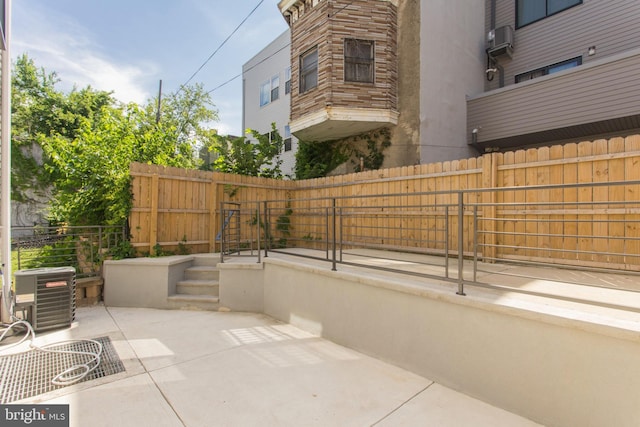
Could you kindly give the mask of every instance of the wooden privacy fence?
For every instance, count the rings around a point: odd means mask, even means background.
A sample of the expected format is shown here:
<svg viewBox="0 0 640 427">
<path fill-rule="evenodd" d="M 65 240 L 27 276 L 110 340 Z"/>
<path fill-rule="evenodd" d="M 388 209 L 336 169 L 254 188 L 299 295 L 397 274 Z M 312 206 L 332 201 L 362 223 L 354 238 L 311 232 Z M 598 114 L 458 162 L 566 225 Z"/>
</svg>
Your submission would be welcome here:
<svg viewBox="0 0 640 427">
<path fill-rule="evenodd" d="M 211 172 L 198 171 L 136 163 L 131 163 L 130 170 L 132 181 L 133 205 L 129 221 L 132 245 L 140 252 L 154 252 L 154 248 L 166 251 L 177 251 L 186 246 L 191 253 L 212 252 L 216 250 L 216 238 L 221 226 L 219 210 L 221 201 L 258 201 L 285 197 L 287 189 L 294 187 L 295 182 Z"/>
<path fill-rule="evenodd" d="M 443 241 L 452 242 L 449 248 L 457 251 L 458 229 L 454 206 L 458 204 L 458 192 L 462 190 L 465 205 L 474 207 L 464 211 L 462 249 L 469 254 L 478 235 L 483 255 L 489 259 L 546 260 L 562 263 L 637 269 L 640 264 L 640 185 L 598 185 L 607 183 L 640 181 L 640 135 L 625 137 L 502 153 L 492 153 L 471 159 L 381 170 L 301 181 L 283 181 L 137 164 L 131 164 L 134 204 L 130 219 L 132 242 L 141 252 L 152 251 L 154 246 L 176 251 L 182 245 L 188 246 L 191 252 L 213 252 L 218 249 L 216 237 L 221 227 L 220 202 L 229 201 L 257 207 L 260 201 L 280 201 L 282 210 L 291 209 L 291 227 L 312 246 L 314 236 L 322 234 L 327 224 L 313 223 L 301 213 L 330 208 L 330 200 L 337 197 L 345 211 L 359 212 L 361 216 L 352 215 L 352 231 L 359 227 L 378 230 L 376 238 L 393 246 L 416 246 L 433 241 L 433 250 L 442 249 Z M 415 230 L 413 238 L 399 235 L 405 230 Z M 428 237 L 430 229 L 448 236 Z M 383 215 L 381 208 L 404 215 Z M 446 224 L 445 212 L 453 214 Z M 548 185 L 553 187 L 536 189 L 530 187 Z M 597 186 L 570 186 L 592 183 Z"/>
</svg>

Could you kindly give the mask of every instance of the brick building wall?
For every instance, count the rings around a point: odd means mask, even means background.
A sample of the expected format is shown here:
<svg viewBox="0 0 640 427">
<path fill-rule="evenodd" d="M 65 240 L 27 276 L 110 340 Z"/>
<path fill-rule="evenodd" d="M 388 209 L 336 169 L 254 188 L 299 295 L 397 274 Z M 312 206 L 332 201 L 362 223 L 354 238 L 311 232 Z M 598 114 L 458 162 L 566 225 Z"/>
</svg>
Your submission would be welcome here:
<svg viewBox="0 0 640 427">
<path fill-rule="evenodd" d="M 322 0 L 318 1 L 307 1 L 304 8 L 298 9 L 298 15 L 290 20 L 292 44 L 291 48 L 292 80 L 291 120 L 295 120 L 305 115 L 328 106 L 354 108 L 367 108 L 397 110 L 398 74 L 397 44 L 398 24 L 397 8 L 392 2 L 381 0 Z M 350 38 L 374 41 L 375 46 L 374 84 L 344 82 L 344 38 Z M 318 86 L 302 94 L 299 91 L 299 77 L 300 56 L 317 45 L 318 51 Z"/>
</svg>

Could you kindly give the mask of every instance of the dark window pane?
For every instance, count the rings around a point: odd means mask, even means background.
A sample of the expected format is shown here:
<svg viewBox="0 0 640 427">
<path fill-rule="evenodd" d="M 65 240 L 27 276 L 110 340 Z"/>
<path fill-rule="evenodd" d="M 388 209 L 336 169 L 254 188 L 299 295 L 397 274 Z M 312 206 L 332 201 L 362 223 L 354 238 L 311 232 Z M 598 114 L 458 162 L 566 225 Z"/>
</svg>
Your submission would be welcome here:
<svg viewBox="0 0 640 427">
<path fill-rule="evenodd" d="M 302 93 L 317 86 L 318 80 L 317 72 L 318 62 L 318 52 L 316 48 L 302 55 L 300 62 L 300 92 Z"/>
<path fill-rule="evenodd" d="M 517 0 L 517 10 L 518 18 L 517 25 L 522 26 L 540 19 L 546 17 L 546 0 Z"/>
<path fill-rule="evenodd" d="M 581 58 L 578 58 L 574 59 L 557 64 L 548 67 L 548 73 L 550 74 L 568 69 L 576 67 L 581 64 Z"/>
<path fill-rule="evenodd" d="M 374 82 L 374 42 L 370 41 L 353 39 L 345 39 L 345 59 L 345 81 L 372 83 Z"/>
<path fill-rule="evenodd" d="M 547 15 L 551 15 L 561 11 L 570 7 L 581 3 L 581 0 L 548 0 L 547 9 Z"/>
</svg>

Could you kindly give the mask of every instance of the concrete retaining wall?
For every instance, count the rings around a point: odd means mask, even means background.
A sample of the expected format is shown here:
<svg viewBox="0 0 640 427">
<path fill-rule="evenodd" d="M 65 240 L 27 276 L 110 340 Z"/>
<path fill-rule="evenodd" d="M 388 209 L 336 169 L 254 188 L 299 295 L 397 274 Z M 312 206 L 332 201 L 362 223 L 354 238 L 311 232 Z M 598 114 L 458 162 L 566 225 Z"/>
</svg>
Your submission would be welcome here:
<svg viewBox="0 0 640 427">
<path fill-rule="evenodd" d="M 263 264 L 252 263 L 248 264 L 233 263 L 227 264 L 222 263 L 217 265 L 220 272 L 220 306 L 236 311 L 251 312 L 260 313 L 264 312 L 264 277 Z"/>
<path fill-rule="evenodd" d="M 438 383 L 548 426 L 639 426 L 640 419 L 640 329 L 585 321 L 540 310 L 519 308 L 471 295 L 464 297 L 456 295 L 454 285 L 445 291 L 393 278 L 328 270 L 326 265 L 319 267 L 268 257 L 261 263 L 220 263 L 220 306 L 236 311 L 261 312 L 343 345 L 412 371 Z M 175 293 L 175 286 L 192 262 L 191 256 L 159 257 L 105 262 L 105 304 L 113 306 L 167 308 L 167 296 Z"/>
<path fill-rule="evenodd" d="M 108 260 L 104 262 L 103 268 L 104 282 L 104 301 L 107 306 L 156 308 L 169 308 L 167 296 L 175 294 L 177 282 L 183 279 L 185 269 L 192 265 L 193 256 L 168 256 L 155 258 L 140 258 L 117 260 Z"/>
<path fill-rule="evenodd" d="M 605 426 L 640 426 L 640 337 L 623 331 L 538 313 L 499 305 L 417 287 L 305 266 L 274 259 L 266 259 L 264 273 L 264 313 L 354 349 L 400 366 L 464 393 L 548 426 Z"/>
</svg>

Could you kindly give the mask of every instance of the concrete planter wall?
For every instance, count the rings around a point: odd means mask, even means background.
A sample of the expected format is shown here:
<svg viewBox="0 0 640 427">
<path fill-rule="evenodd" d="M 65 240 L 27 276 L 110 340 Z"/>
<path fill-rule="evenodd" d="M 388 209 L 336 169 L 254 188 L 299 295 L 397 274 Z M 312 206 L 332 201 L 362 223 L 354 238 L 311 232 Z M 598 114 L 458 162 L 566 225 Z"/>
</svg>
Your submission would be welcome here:
<svg viewBox="0 0 640 427">
<path fill-rule="evenodd" d="M 554 426 L 574 425 L 595 426 L 603 425 L 640 426 L 640 362 L 640 328 L 622 320 L 608 323 L 569 309 L 529 303 L 519 305 L 475 295 L 463 297 L 455 294 L 456 290 L 404 279 L 328 270 L 327 266 L 316 267 L 274 258 L 265 258 L 261 264 L 233 262 L 219 264 L 220 306 L 230 310 L 260 312 L 328 339 L 412 371 L 441 384 L 545 425 Z M 175 286 L 193 260 L 188 256 L 105 261 L 105 304 L 117 306 L 167 308 L 167 296 L 175 292 Z"/>
<path fill-rule="evenodd" d="M 170 308 L 167 299 L 169 295 L 175 294 L 177 282 L 184 277 L 185 269 L 192 265 L 193 256 L 168 256 L 155 258 L 139 258 L 119 260 L 108 260 L 104 262 L 104 301 L 107 306 L 158 308 Z"/>
</svg>

